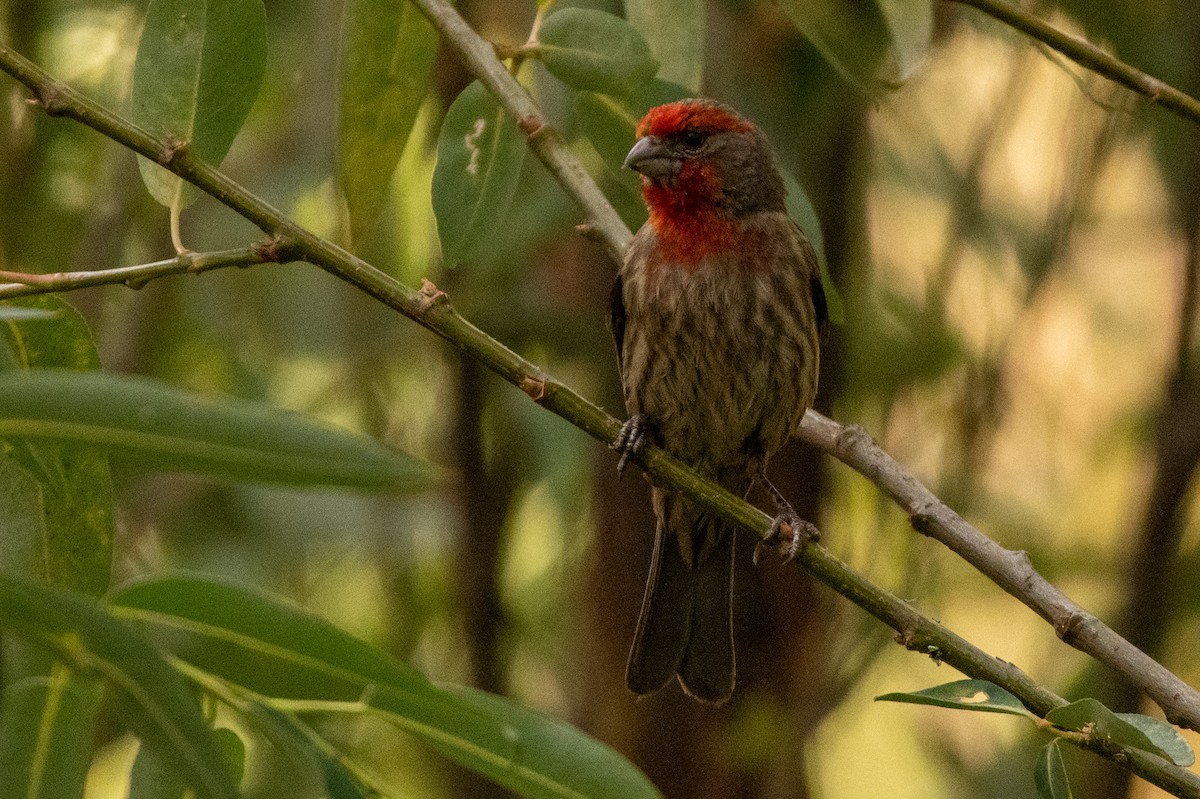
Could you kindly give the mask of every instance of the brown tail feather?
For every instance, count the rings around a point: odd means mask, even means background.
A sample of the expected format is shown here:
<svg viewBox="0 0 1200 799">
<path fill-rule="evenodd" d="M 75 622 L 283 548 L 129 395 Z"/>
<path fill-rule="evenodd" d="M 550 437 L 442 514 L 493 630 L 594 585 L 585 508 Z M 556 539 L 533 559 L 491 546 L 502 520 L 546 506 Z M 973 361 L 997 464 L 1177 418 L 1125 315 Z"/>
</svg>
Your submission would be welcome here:
<svg viewBox="0 0 1200 799">
<path fill-rule="evenodd" d="M 698 699 L 718 704 L 727 700 L 733 691 L 735 675 L 731 604 L 734 531 L 705 515 L 698 516 L 684 499 L 666 495 L 655 505 L 661 509 L 650 576 L 627 669 L 627 685 L 633 693 L 642 694 L 657 691 L 677 674 L 686 693 Z"/>
</svg>

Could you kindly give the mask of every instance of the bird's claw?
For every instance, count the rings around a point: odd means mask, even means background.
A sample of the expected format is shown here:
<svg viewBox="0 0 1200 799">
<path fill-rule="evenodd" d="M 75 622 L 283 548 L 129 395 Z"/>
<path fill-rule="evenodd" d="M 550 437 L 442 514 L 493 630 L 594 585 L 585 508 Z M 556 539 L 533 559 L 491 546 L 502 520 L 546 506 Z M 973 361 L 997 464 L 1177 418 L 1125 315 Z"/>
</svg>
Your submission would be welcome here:
<svg viewBox="0 0 1200 799">
<path fill-rule="evenodd" d="M 613 450 L 621 454 L 617 466 L 618 480 L 622 477 L 631 456 L 639 456 L 649 441 L 651 426 L 649 419 L 644 414 L 635 414 L 624 422 L 611 446 Z"/>
<path fill-rule="evenodd" d="M 784 563 L 790 563 L 798 554 L 802 545 L 807 541 L 815 541 L 820 539 L 820 532 L 814 525 L 803 519 L 791 507 L 786 507 L 775 517 L 767 534 L 756 545 L 753 555 L 753 563 L 757 567 L 763 548 L 776 548 L 783 557 Z"/>
</svg>

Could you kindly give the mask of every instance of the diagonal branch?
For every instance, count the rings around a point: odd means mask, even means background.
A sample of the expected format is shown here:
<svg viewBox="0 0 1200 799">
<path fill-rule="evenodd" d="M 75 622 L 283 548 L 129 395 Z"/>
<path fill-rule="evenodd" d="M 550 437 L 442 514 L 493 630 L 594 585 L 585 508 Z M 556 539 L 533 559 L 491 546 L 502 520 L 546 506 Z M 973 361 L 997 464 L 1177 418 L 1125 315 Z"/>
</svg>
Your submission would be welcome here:
<svg viewBox="0 0 1200 799">
<path fill-rule="evenodd" d="M 419 290 L 407 287 L 336 245 L 308 231 L 210 165 L 195 158 L 185 142 L 160 140 L 58 81 L 8 47 L 0 43 L 0 67 L 32 90 L 36 104 L 52 115 L 75 119 L 181 176 L 261 228 L 287 258 L 307 260 L 421 324 L 525 392 L 533 400 L 600 441 L 612 443 L 620 427 L 619 421 L 475 327 L 454 310 L 446 294 L 427 281 Z M 1043 713 L 1064 700 L 1037 685 L 1015 667 L 991 657 L 921 614 L 896 596 L 867 581 L 815 541 L 805 543 L 797 560 L 814 576 L 898 631 L 901 643 L 954 665 L 970 676 L 997 682 L 1022 699 L 1032 711 Z M 639 459 L 658 484 L 688 495 L 725 519 L 762 537 L 772 521 L 761 511 L 692 471 L 664 450 L 649 446 Z M 1095 738 L 1080 742 L 1178 796 L 1200 797 L 1200 777 L 1148 754 Z M 566 183 L 610 248 L 629 237 L 604 220 L 616 217 L 594 185 L 587 194 L 575 195 L 575 183 Z M 1004 574 L 1003 561 L 1009 553 L 976 532 L 960 553 L 987 574 Z M 557 164 L 565 157 L 565 146 L 544 124 L 523 127 L 540 156 Z M 862 438 L 857 428 L 845 428 L 810 411 L 805 420 L 804 435 L 816 441 L 831 435 L 836 440 Z M 958 518 L 931 495 L 911 512 L 936 520 Z M 1193 705 L 1172 706 L 1177 722 L 1200 729 L 1200 697 Z M 865 465 L 864 472 L 899 501 L 906 495 Z M 894 479 L 911 490 L 927 491 L 896 465 Z M 1175 678 L 1182 698 L 1196 696 L 1196 692 Z M 1021 598 L 1022 587 L 1009 581 L 1003 584 Z M 825 447 L 836 454 L 839 449 L 827 440 Z M 1113 646 L 1132 648 L 1118 638 Z"/>
<path fill-rule="evenodd" d="M 1083 38 L 1061 31 L 1026 10 L 1002 0 L 948 0 L 973 7 L 1038 40 L 1084 67 L 1128 88 L 1180 116 L 1193 122 L 1200 123 L 1200 101 L 1180 90 L 1124 62 Z"/>
</svg>

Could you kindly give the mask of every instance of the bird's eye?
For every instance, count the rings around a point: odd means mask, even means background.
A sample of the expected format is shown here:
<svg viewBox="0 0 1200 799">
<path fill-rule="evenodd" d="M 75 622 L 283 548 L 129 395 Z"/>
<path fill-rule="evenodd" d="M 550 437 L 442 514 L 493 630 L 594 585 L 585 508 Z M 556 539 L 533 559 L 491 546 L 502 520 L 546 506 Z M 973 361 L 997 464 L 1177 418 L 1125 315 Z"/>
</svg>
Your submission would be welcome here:
<svg viewBox="0 0 1200 799">
<path fill-rule="evenodd" d="M 684 131 L 682 135 L 681 140 L 685 147 L 692 149 L 700 147 L 704 141 L 704 136 L 700 131 L 692 129 Z"/>
</svg>

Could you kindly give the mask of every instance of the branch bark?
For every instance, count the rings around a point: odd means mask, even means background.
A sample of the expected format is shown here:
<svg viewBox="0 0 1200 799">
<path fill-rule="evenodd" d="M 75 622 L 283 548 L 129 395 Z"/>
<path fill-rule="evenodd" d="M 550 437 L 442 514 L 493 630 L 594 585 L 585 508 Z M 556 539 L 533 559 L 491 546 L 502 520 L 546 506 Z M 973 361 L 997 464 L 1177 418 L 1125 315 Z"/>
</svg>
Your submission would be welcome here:
<svg viewBox="0 0 1200 799">
<path fill-rule="evenodd" d="M 1160 80 L 1124 62 L 1083 38 L 1062 31 L 1023 9 L 1002 0 L 948 0 L 973 7 L 1036 39 L 1084 67 L 1126 87 L 1168 110 L 1195 123 L 1200 123 L 1200 101 Z"/>
<path fill-rule="evenodd" d="M 46 113 L 75 119 L 171 170 L 260 227 L 289 257 L 308 261 L 421 324 L 526 393 L 533 400 L 600 441 L 613 442 L 621 422 L 457 315 L 446 294 L 427 281 L 420 290 L 407 287 L 336 245 L 308 231 L 210 165 L 195 159 L 185 142 L 160 140 L 58 81 L 8 47 L 0 43 L 0 68 L 27 86 Z M 911 513 L 922 531 L 934 535 L 1036 610 L 1045 604 L 1065 641 L 1102 641 L 1136 668 L 1144 667 L 1137 651 L 1042 580 L 1019 554 L 1008 552 L 967 525 L 877 447 L 857 428 L 847 428 L 809 411 L 801 436 L 852 464 Z M 815 577 L 895 629 L 901 644 L 951 664 L 967 675 L 1001 684 L 1040 715 L 1065 701 L 1037 684 L 1015 666 L 994 658 L 922 614 L 902 600 L 859 575 L 820 544 L 809 541 L 796 560 Z M 664 450 L 649 446 L 638 461 L 660 485 L 686 494 L 725 519 L 761 537 L 772 521 L 761 511 L 717 485 L 702 478 Z M 542 124 L 523 127 L 540 158 L 560 166 L 571 181 L 563 184 L 582 205 L 610 252 L 619 253 L 629 236 L 612 211 L 586 173 L 575 174 L 562 141 Z M 1151 755 L 1093 738 L 1079 743 L 1125 765 L 1140 776 L 1178 796 L 1200 797 L 1200 777 Z M 1151 661 L 1152 671 L 1178 690 L 1167 714 L 1181 724 L 1200 730 L 1200 694 Z M 470 30 L 442 0 L 417 0 L 424 7 L 437 7 L 442 32 Z M 531 99 L 513 82 L 523 99 L 501 97 L 501 103 L 536 112 Z M 460 45 L 467 51 L 481 40 L 472 33 Z M 490 79 L 501 85 L 504 79 L 489 72 Z M 574 193 L 580 185 L 592 186 L 582 194 Z"/>
</svg>

